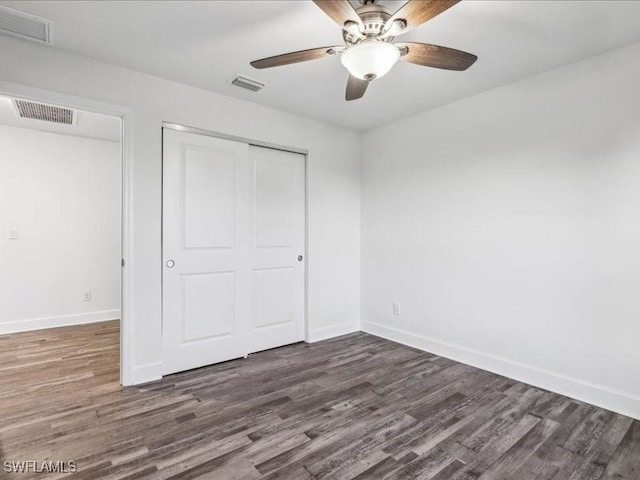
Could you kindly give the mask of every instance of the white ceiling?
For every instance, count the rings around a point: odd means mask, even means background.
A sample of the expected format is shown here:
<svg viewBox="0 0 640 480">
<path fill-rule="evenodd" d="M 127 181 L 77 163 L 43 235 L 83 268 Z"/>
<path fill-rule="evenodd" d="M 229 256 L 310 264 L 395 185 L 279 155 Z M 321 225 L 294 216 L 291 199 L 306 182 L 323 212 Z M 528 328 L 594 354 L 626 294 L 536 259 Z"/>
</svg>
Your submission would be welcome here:
<svg viewBox="0 0 640 480">
<path fill-rule="evenodd" d="M 120 140 L 121 123 L 119 118 L 95 113 L 78 110 L 75 113 L 75 120 L 73 125 L 67 125 L 37 120 L 21 118 L 18 114 L 12 103 L 13 99 L 0 96 L 0 125 L 5 125 L 62 134 L 91 138 L 116 142 Z"/>
<path fill-rule="evenodd" d="M 340 29 L 310 1 L 291 1 L 248 0 L 197 2 L 179 1 L 0 1 L 4 4 L 55 21 L 55 47 L 118 65 L 239 98 L 359 130 L 365 130 L 487 90 L 640 40 L 640 1 L 539 1 L 465 1 L 400 38 L 448 46 L 476 54 L 480 59 L 466 72 L 452 72 L 399 63 L 389 74 L 371 85 L 364 99 L 348 103 L 343 100 L 347 74 L 336 57 L 259 71 L 249 66 L 251 60 L 296 50 L 342 44 Z M 236 72 L 266 82 L 268 87 L 258 93 L 247 92 L 227 83 Z M 393 10 L 403 2 L 383 2 Z"/>
</svg>

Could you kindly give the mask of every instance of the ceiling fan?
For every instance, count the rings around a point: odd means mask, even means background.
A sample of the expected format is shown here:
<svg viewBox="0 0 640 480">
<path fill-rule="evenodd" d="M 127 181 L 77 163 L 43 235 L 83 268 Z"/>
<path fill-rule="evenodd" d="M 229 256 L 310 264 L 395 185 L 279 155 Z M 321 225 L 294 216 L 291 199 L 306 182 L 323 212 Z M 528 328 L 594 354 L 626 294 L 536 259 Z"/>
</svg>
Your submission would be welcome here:
<svg viewBox="0 0 640 480">
<path fill-rule="evenodd" d="M 388 73 L 398 60 L 435 68 L 463 71 L 470 67 L 477 59 L 475 55 L 458 50 L 430 44 L 411 42 L 394 43 L 395 37 L 401 35 L 433 18 L 458 3 L 461 0 L 409 0 L 402 7 L 392 14 L 375 0 L 360 0 L 361 6 L 355 10 L 348 0 L 313 0 L 315 4 L 333 20 L 341 26 L 345 46 L 336 46 L 316 48 L 288 53 L 253 61 L 251 65 L 255 68 L 262 69 L 302 62 L 334 55 L 340 55 L 342 64 L 349 72 L 346 93 L 346 101 L 362 98 L 370 82 Z"/>
</svg>

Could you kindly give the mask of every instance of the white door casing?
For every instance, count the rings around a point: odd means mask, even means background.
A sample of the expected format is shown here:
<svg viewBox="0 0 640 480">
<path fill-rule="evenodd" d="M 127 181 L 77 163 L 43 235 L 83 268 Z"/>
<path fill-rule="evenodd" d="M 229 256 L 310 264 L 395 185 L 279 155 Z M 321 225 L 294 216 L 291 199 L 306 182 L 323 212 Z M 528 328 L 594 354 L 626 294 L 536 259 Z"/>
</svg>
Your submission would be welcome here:
<svg viewBox="0 0 640 480">
<path fill-rule="evenodd" d="M 304 255 L 305 229 L 304 157 L 297 154 L 251 146 L 243 143 L 168 129 L 163 129 L 163 375 L 244 356 L 252 352 L 304 340 L 304 261 L 298 261 L 298 255 Z"/>
</svg>

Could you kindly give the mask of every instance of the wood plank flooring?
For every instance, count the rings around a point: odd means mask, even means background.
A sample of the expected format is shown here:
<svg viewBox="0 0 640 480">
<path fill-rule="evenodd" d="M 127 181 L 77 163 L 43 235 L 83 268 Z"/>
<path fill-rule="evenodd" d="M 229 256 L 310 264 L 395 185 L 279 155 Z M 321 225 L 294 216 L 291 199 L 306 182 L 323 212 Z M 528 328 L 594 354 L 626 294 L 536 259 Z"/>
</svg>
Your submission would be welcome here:
<svg viewBox="0 0 640 480">
<path fill-rule="evenodd" d="M 138 387 L 122 388 L 118 385 L 118 322 L 103 323 L 0 336 L 0 479 L 59 478 L 65 475 L 5 473 L 2 469 L 5 460 L 60 460 L 77 462 L 78 473 L 66 475 L 67 479 L 239 479 L 452 480 L 640 480 L 640 422 L 562 396 L 366 334 L 355 334 L 311 345 L 298 344 L 256 354 L 243 359 L 169 376 L 160 381 Z"/>
</svg>

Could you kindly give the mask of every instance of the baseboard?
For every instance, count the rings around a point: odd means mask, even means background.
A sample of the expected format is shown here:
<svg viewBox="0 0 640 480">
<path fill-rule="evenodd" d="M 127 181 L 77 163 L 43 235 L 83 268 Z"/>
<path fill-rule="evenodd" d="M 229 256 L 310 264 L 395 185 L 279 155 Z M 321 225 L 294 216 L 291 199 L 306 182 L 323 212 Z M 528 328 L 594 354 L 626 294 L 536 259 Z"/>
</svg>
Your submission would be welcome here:
<svg viewBox="0 0 640 480">
<path fill-rule="evenodd" d="M 535 367 L 457 345 L 370 322 L 363 321 L 361 325 L 361 331 L 457 361 L 513 379 L 540 388 L 547 390 L 640 420 L 640 397 L 633 394 Z"/>
<path fill-rule="evenodd" d="M 360 331 L 360 322 L 351 322 L 338 324 L 311 330 L 306 341 L 311 343 L 336 337 L 343 335 Z M 138 385 L 162 379 L 162 362 L 150 363 L 133 367 L 132 380 L 131 385 Z"/>
<path fill-rule="evenodd" d="M 154 362 L 137 366 L 134 366 L 133 370 L 132 379 L 132 385 L 138 385 L 162 379 L 162 362 Z"/>
<path fill-rule="evenodd" d="M 332 338 L 343 335 L 360 331 L 360 322 L 351 322 L 338 324 L 311 330 L 306 341 L 311 343 Z M 158 380 L 162 378 L 162 362 L 150 363 L 133 367 L 132 380 L 132 385 L 138 385 Z"/>
<path fill-rule="evenodd" d="M 360 321 L 353 321 L 351 322 L 346 322 L 310 330 L 306 342 L 308 343 L 312 343 L 360 331 Z"/>
<path fill-rule="evenodd" d="M 122 314 L 118 308 L 111 310 L 106 310 L 67 315 L 56 316 L 22 320 L 3 323 L 0 323 L 0 334 L 6 334 L 37 330 L 58 327 L 92 323 L 120 319 Z"/>
</svg>

